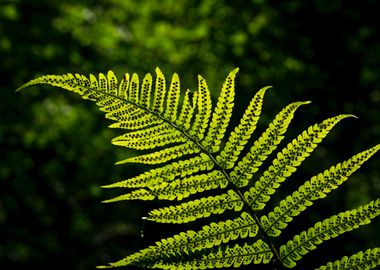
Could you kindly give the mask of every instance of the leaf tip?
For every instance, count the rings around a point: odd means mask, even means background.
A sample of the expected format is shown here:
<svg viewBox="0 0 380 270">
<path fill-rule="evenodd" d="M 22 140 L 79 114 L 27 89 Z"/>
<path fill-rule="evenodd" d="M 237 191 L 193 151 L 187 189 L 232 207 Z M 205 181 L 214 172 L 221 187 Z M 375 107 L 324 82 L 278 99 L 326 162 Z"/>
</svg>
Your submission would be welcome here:
<svg viewBox="0 0 380 270">
<path fill-rule="evenodd" d="M 265 86 L 260 89 L 259 91 L 261 91 L 265 93 L 267 90 L 272 88 L 274 86 L 272 86 L 268 85 L 270 86 Z"/>
<path fill-rule="evenodd" d="M 156 67 L 155 71 L 157 75 L 162 75 L 162 72 L 160 68 L 158 67 Z"/>
<path fill-rule="evenodd" d="M 237 67 L 233 69 L 230 73 L 235 75 L 235 74 L 239 72 L 240 68 L 239 70 L 239 67 Z"/>
<path fill-rule="evenodd" d="M 20 91 L 26 87 L 24 86 L 22 86 L 18 88 L 15 90 L 15 94 L 16 93 Z"/>
<path fill-rule="evenodd" d="M 112 268 L 112 266 L 108 266 L 110 265 L 106 266 L 108 265 L 103 265 L 99 266 L 96 266 L 97 269 L 105 269 Z"/>
<path fill-rule="evenodd" d="M 112 199 L 102 200 L 101 203 L 108 203 L 115 202 L 115 198 Z"/>
<path fill-rule="evenodd" d="M 103 185 L 100 187 L 106 189 L 110 188 L 114 188 L 115 187 L 114 184 L 111 184 L 107 185 Z"/>
</svg>

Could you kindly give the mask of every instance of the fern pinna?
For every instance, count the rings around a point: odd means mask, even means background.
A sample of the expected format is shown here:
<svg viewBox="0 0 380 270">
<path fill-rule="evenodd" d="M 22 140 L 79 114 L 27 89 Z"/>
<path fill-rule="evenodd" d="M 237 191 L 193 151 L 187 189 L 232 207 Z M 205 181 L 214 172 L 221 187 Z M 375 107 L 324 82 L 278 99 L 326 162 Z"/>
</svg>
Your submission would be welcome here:
<svg viewBox="0 0 380 270">
<path fill-rule="evenodd" d="M 249 149 L 245 149 L 250 141 L 260 116 L 264 96 L 269 87 L 262 88 L 251 100 L 238 125 L 227 132 L 234 104 L 236 68 L 230 72 L 223 85 L 214 110 L 208 87 L 204 78 L 198 75 L 198 90 L 193 92 L 187 90 L 182 98 L 180 94 L 180 79 L 175 73 L 168 84 L 163 74 L 157 67 L 155 82 L 149 73 L 141 81 L 137 74 L 126 74 L 119 84 L 113 72 L 86 77 L 78 74 L 54 75 L 43 76 L 27 83 L 19 89 L 36 84 L 48 84 L 72 91 L 96 103 L 109 119 L 116 121 L 109 127 L 124 129 L 126 133 L 113 139 L 113 144 L 139 150 L 145 150 L 143 154 L 120 161 L 116 164 L 130 163 L 155 164 L 154 168 L 132 178 L 106 186 L 104 188 L 127 188 L 128 192 L 105 202 L 129 200 L 163 200 L 174 201 L 171 205 L 149 211 L 147 220 L 163 223 L 187 223 L 203 218 L 206 225 L 195 230 L 188 230 L 157 242 L 148 247 L 115 262 L 98 268 L 108 268 L 133 265 L 145 268 L 184 269 L 226 268 L 254 264 L 272 264 L 274 269 L 295 267 L 297 262 L 324 242 L 367 223 L 380 214 L 380 198 L 354 209 L 334 215 L 293 236 L 283 237 L 289 241 L 280 241 L 278 237 L 293 220 L 316 201 L 325 197 L 340 185 L 366 161 L 380 149 L 377 145 L 333 166 L 308 180 L 271 209 L 266 208 L 268 202 L 283 182 L 291 176 L 338 122 L 353 115 L 338 115 L 308 127 L 276 154 L 268 168 L 261 168 L 263 163 L 281 142 L 296 111 L 310 102 L 294 102 L 280 111 L 265 131 L 250 143 Z M 369 269 L 380 265 L 380 253 L 378 247 L 323 265 L 317 269 Z M 211 215 L 215 218 L 219 214 L 217 222 L 206 222 Z"/>
</svg>

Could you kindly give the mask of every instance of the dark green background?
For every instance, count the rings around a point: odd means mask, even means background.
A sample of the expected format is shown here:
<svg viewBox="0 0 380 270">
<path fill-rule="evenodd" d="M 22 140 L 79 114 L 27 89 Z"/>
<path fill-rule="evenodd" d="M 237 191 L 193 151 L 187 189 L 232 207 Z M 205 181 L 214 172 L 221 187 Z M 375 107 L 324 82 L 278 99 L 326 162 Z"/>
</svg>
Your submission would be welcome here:
<svg viewBox="0 0 380 270">
<path fill-rule="evenodd" d="M 178 72 L 182 79 L 183 88 L 195 89 L 197 74 L 202 74 L 207 80 L 215 98 L 225 77 L 233 67 L 240 67 L 237 83 L 237 100 L 235 112 L 235 122 L 254 93 L 264 85 L 274 85 L 273 89 L 267 94 L 259 130 L 263 130 L 279 110 L 291 102 L 299 100 L 313 100 L 312 104 L 299 110 L 289 130 L 289 136 L 284 145 L 294 136 L 308 126 L 336 114 L 351 113 L 360 118 L 344 120 L 284 186 L 277 198 L 281 198 L 313 175 L 351 156 L 380 142 L 380 40 L 379 1 L 298 0 L 286 1 L 241 0 L 237 1 L 183 1 L 173 0 L 151 1 L 113 0 L 91 1 L 10 1 L 0 0 L 0 263 L 0 269 L 92 269 L 97 265 L 118 259 L 169 234 L 168 230 L 148 223 L 146 237 L 140 238 L 141 218 L 155 204 L 136 202 L 101 205 L 101 200 L 120 194 L 119 190 L 101 190 L 99 186 L 127 178 L 142 171 L 143 167 L 127 166 L 113 167 L 114 162 L 132 154 L 125 149 L 112 146 L 109 141 L 121 131 L 107 129 L 108 123 L 94 105 L 71 94 L 49 87 L 33 87 L 15 95 L 14 90 L 23 83 L 42 74 L 59 74 L 68 72 L 91 73 L 105 72 L 111 68 L 120 76 L 125 72 L 136 72 L 141 75 L 159 66 L 168 77 L 173 72 Z M 314 206 L 287 229 L 287 233 L 298 232 L 318 220 L 378 198 L 380 191 L 380 158 L 377 154 L 338 191 Z M 300 264 L 300 269 L 310 269 L 328 260 L 369 248 L 380 246 L 379 223 L 378 219 L 372 224 L 323 244 L 320 252 L 311 252 Z"/>
</svg>

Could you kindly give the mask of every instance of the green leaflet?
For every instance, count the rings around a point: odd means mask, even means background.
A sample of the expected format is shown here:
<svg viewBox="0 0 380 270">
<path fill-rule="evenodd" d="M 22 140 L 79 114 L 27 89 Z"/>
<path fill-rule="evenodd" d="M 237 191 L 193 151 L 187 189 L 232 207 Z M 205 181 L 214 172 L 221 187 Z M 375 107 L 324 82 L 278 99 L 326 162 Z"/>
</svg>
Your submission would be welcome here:
<svg viewBox="0 0 380 270">
<path fill-rule="evenodd" d="M 195 107 L 197 98 L 197 93 L 192 94 L 194 95 L 191 102 L 190 96 L 190 92 L 188 89 L 185 94 L 180 114 L 176 122 L 177 127 L 178 126 L 183 130 L 188 130 L 190 127 L 190 123 L 193 117 Z"/>
<path fill-rule="evenodd" d="M 380 248 L 376 247 L 378 248 L 368 249 L 365 252 L 361 251 L 357 253 L 350 256 L 350 257 L 346 256 L 334 262 L 328 262 L 325 266 L 320 266 L 317 270 L 333 270 L 337 269 L 341 270 L 360 269 L 366 270 L 367 269 L 372 269 L 380 265 Z"/>
<path fill-rule="evenodd" d="M 183 137 L 182 133 L 174 129 L 166 123 L 161 124 L 153 126 L 145 129 L 127 133 L 123 135 L 117 137 L 112 140 L 112 144 L 126 147 L 134 149 L 141 150 L 152 149 L 170 144 L 185 142 L 186 138 Z"/>
<path fill-rule="evenodd" d="M 190 141 L 191 142 L 186 142 L 182 144 L 169 147 L 159 151 L 126 159 L 118 162 L 116 164 L 132 163 L 155 164 L 165 163 L 171 160 L 176 159 L 182 156 L 201 152 L 200 149 L 194 143 Z"/>
<path fill-rule="evenodd" d="M 133 116 L 128 119 L 112 124 L 108 127 L 113 128 L 118 128 L 132 130 L 137 130 L 142 129 L 153 126 L 154 125 L 162 124 L 164 121 L 158 118 L 147 114 L 142 117 L 138 115 Z"/>
<path fill-rule="evenodd" d="M 161 267 L 165 269 L 195 269 L 218 268 L 223 268 L 221 267 L 229 268 L 233 267 L 236 268 L 242 265 L 257 264 L 261 263 L 266 264 L 271 260 L 272 254 L 267 244 L 261 240 L 257 240 L 254 244 L 245 244 L 241 246 L 237 244 L 233 246 L 228 246 L 224 249 L 219 248 L 216 252 L 212 251 L 208 254 L 203 255 L 201 258 L 196 258 L 193 260 L 181 262 L 173 264 L 168 264 L 160 262 L 154 264 L 154 267 Z"/>
<path fill-rule="evenodd" d="M 229 122 L 231 117 L 234 103 L 235 89 L 235 76 L 239 69 L 237 68 L 230 72 L 224 83 L 218 99 L 218 101 L 214 112 L 212 118 L 208 132 L 203 144 L 208 152 L 214 153 L 218 151 L 222 140 L 224 136 Z"/>
<path fill-rule="evenodd" d="M 179 74 L 174 73 L 172 77 L 172 78 L 167 98 L 166 109 L 164 113 L 164 117 L 167 119 L 170 119 L 171 122 L 175 122 L 177 118 L 177 111 L 179 102 L 180 92 L 180 81 L 178 75 Z"/>
<path fill-rule="evenodd" d="M 259 210 L 264 208 L 266 203 L 274 192 L 279 188 L 281 182 L 285 181 L 297 168 L 305 158 L 309 156 L 311 153 L 334 126 L 343 119 L 352 116 L 350 115 L 340 115 L 335 117 L 327 119 L 321 123 L 311 126 L 290 143 L 282 151 L 277 154 L 277 158 L 273 160 L 272 165 L 265 171 L 258 181 L 255 182 L 254 187 L 250 188 L 249 192 L 245 192 L 244 195 L 250 206 L 254 210 Z"/>
<path fill-rule="evenodd" d="M 143 80 L 141 88 L 141 93 L 139 97 L 139 104 L 140 104 L 145 107 L 150 107 L 150 98 L 152 87 L 152 77 L 150 73 L 146 74 Z"/>
<path fill-rule="evenodd" d="M 157 113 L 162 113 L 164 108 L 164 100 L 166 92 L 166 87 L 165 78 L 163 74 L 159 68 L 157 66 L 156 71 L 156 75 L 155 89 L 154 94 L 152 108 L 151 106 L 152 111 L 159 112 Z"/>
<path fill-rule="evenodd" d="M 297 216 L 308 207 L 341 185 L 351 174 L 380 149 L 379 145 L 355 155 L 348 160 L 338 164 L 311 178 L 266 214 L 261 212 L 276 190 L 300 165 L 337 123 L 350 115 L 342 115 L 328 119 L 310 127 L 293 140 L 272 159 L 271 165 L 253 180 L 253 176 L 281 142 L 297 109 L 310 102 L 296 102 L 288 105 L 279 113 L 265 131 L 250 142 L 260 117 L 265 93 L 269 87 L 264 87 L 254 96 L 237 126 L 231 128 L 231 133 L 226 137 L 227 129 L 232 115 L 235 93 L 235 79 L 238 69 L 232 70 L 225 80 L 214 110 L 205 78 L 198 76 L 198 90 L 193 92 L 187 90 L 181 99 L 179 76 L 174 72 L 169 85 L 160 69 L 156 68 L 155 79 L 148 72 L 141 81 L 136 73 L 126 73 L 119 83 L 112 70 L 95 78 L 91 73 L 88 77 L 78 74 L 48 75 L 32 80 L 18 89 L 37 84 L 48 84 L 76 93 L 84 99 L 94 101 L 107 118 L 114 122 L 108 127 L 122 129 L 124 133 L 111 140 L 114 145 L 145 151 L 115 164 L 138 163 L 155 166 L 134 177 L 104 186 L 104 188 L 127 188 L 126 193 L 103 202 L 112 202 L 130 200 L 167 200 L 168 205 L 148 212 L 149 221 L 179 224 L 195 221 L 203 222 L 201 229 L 190 230 L 165 238 L 123 259 L 100 268 L 134 265 L 146 268 L 185 269 L 236 267 L 243 265 L 272 263 L 273 268 L 292 267 L 308 252 L 324 241 L 368 223 L 380 213 L 378 200 L 353 210 L 340 213 L 316 224 L 279 247 L 272 241 Z M 333 263 L 328 263 L 319 269 L 367 269 L 379 265 L 378 248 L 345 257 Z M 227 211 L 237 217 L 226 219 Z M 173 204 L 173 200 L 185 202 Z"/>
<path fill-rule="evenodd" d="M 378 145 L 352 157 L 348 160 L 338 164 L 312 178 L 296 190 L 292 195 L 288 196 L 283 200 L 270 212 L 268 214 L 261 217 L 261 224 L 268 235 L 273 236 L 279 236 L 282 229 L 286 228 L 289 222 L 293 221 L 293 217 L 297 216 L 308 207 L 312 205 L 312 201 L 326 197 L 326 194 L 337 188 L 341 184 L 366 161 L 380 149 L 380 145 Z"/>
<path fill-rule="evenodd" d="M 362 225 L 368 224 L 374 218 L 380 214 L 380 199 L 378 199 L 356 209 L 340 213 L 315 224 L 315 225 L 295 236 L 285 244 L 280 247 L 280 254 L 283 264 L 287 267 L 292 268 L 296 265 L 296 261 L 300 260 L 302 256 L 306 254 L 310 251 L 316 249 L 317 245 L 321 244 L 325 241 L 357 228 Z"/>
<path fill-rule="evenodd" d="M 128 91 L 130 79 L 130 75 L 127 73 L 125 73 L 125 74 L 121 82 L 120 82 L 118 91 L 117 96 L 121 98 L 122 99 L 128 99 Z"/>
<path fill-rule="evenodd" d="M 231 169 L 234 165 L 244 147 L 250 138 L 256 127 L 260 115 L 263 102 L 264 95 L 266 91 L 269 87 L 264 87 L 254 96 L 240 121 L 239 125 L 236 127 L 229 137 L 227 142 L 224 148 L 221 152 L 216 158 L 216 159 L 223 168 L 227 169 Z"/>
<path fill-rule="evenodd" d="M 171 182 L 164 182 L 160 185 L 150 188 L 157 194 L 159 199 L 163 199 L 172 200 L 176 199 L 178 200 L 182 200 L 196 193 L 203 192 L 208 190 L 220 188 L 224 188 L 228 185 L 228 181 L 222 173 L 218 169 L 210 172 L 203 174 L 194 175 L 189 177 L 183 178 L 178 178 Z"/>
<path fill-rule="evenodd" d="M 202 227 L 202 229 L 196 232 L 191 230 L 175 235 L 169 238 L 163 239 L 155 244 L 134 254 L 114 263 L 110 263 L 109 267 L 125 266 L 130 265 L 138 265 L 150 268 L 153 265 L 162 260 L 180 253 L 184 255 L 205 249 L 209 249 L 239 238 L 255 237 L 258 231 L 258 227 L 254 222 L 253 218 L 248 214 L 243 212 L 240 217 L 233 220 L 221 221 L 217 223 L 212 223 Z M 266 244 L 259 240 L 261 245 L 253 249 L 260 249 L 260 254 L 267 254 L 262 259 L 266 258 L 267 261 L 271 256 Z M 106 266 L 101 267 L 106 269 Z"/>
<path fill-rule="evenodd" d="M 196 219 L 208 217 L 212 214 L 221 214 L 228 209 L 236 211 L 240 211 L 243 207 L 243 203 L 240 197 L 239 197 L 234 191 L 230 190 L 225 194 L 215 196 L 211 196 L 183 203 L 178 205 L 161 208 L 150 211 L 148 215 L 148 219 L 158 222 L 167 223 L 186 223 L 191 221 L 195 221 Z M 156 193 L 159 199 L 162 199 L 160 193 Z"/>
<path fill-rule="evenodd" d="M 211 113 L 211 100 L 210 93 L 208 87 L 204 78 L 199 75 L 198 78 L 198 85 L 197 106 L 198 112 L 195 116 L 195 120 L 189 133 L 191 136 L 195 136 L 197 140 L 201 140 L 204 136 L 204 133 L 208 125 L 209 120 Z"/>
<path fill-rule="evenodd" d="M 145 189 L 139 189 L 123 195 L 121 195 L 112 199 L 102 201 L 105 203 L 108 203 L 126 200 L 153 200 L 155 197 L 156 196 L 149 191 Z"/>
<path fill-rule="evenodd" d="M 129 100 L 134 103 L 140 103 L 139 100 L 139 79 L 137 74 L 135 73 L 133 73 L 132 76 L 130 83 L 129 91 L 128 96 L 129 96 Z"/>
<path fill-rule="evenodd" d="M 201 153 L 200 155 L 183 161 L 173 162 L 157 169 L 153 169 L 149 171 L 135 177 L 109 185 L 103 186 L 105 188 L 111 188 L 120 187 L 127 188 L 148 187 L 152 185 L 157 185 L 163 182 L 169 182 L 173 181 L 177 177 L 183 177 L 199 172 L 199 171 L 210 170 L 212 169 L 214 165 L 207 155 Z"/>
</svg>

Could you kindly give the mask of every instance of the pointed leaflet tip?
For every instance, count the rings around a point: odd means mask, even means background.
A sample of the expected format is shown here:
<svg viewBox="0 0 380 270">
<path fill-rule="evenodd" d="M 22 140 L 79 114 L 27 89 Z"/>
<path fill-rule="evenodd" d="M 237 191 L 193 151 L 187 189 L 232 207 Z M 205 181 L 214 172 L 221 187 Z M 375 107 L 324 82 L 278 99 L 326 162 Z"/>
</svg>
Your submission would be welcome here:
<svg viewBox="0 0 380 270">
<path fill-rule="evenodd" d="M 341 116 L 344 118 L 342 119 L 351 117 L 357 119 L 358 119 L 358 117 L 352 114 L 342 114 Z"/>
<path fill-rule="evenodd" d="M 19 92 L 21 90 L 27 87 L 27 85 L 25 84 L 21 86 L 15 90 L 15 93 Z"/>
<path fill-rule="evenodd" d="M 114 184 L 102 185 L 101 188 L 106 188 L 104 189 L 109 188 L 121 187 L 119 186 L 118 186 L 113 183 Z"/>
<path fill-rule="evenodd" d="M 35 81 L 39 79 L 38 78 L 33 80 L 32 80 L 24 84 L 15 90 L 15 94 L 16 93 L 22 90 L 23 89 L 36 84 Z"/>
<path fill-rule="evenodd" d="M 159 67 L 156 67 L 155 71 L 157 75 L 160 74 L 162 74 L 162 72 Z"/>
<path fill-rule="evenodd" d="M 259 91 L 264 91 L 264 93 L 269 89 L 273 87 L 274 86 L 264 86 L 266 87 L 262 87 Z"/>
<path fill-rule="evenodd" d="M 125 159 L 125 160 L 122 160 L 114 163 L 114 165 L 119 165 L 123 164 L 128 163 L 128 161 L 126 161 L 130 159 Z"/>
</svg>

